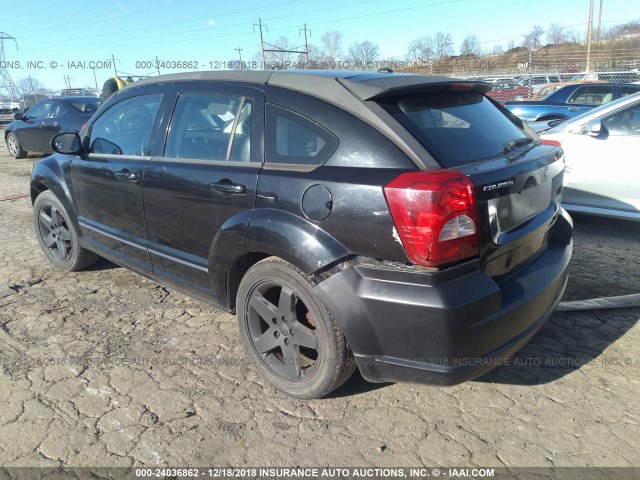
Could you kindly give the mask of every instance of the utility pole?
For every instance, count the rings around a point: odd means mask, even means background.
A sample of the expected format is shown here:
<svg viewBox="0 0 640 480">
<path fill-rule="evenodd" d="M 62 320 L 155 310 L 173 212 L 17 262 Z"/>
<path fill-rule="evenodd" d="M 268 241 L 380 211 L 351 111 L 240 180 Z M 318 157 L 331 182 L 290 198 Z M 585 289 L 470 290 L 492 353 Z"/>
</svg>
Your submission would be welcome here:
<svg viewBox="0 0 640 480">
<path fill-rule="evenodd" d="M 160 63 L 158 58 L 156 55 L 156 64 L 158 75 L 160 75 L 160 70 L 159 65 Z"/>
<path fill-rule="evenodd" d="M 305 22 L 303 30 L 302 28 L 301 31 L 304 31 L 305 39 L 305 52 L 307 65 L 309 62 L 308 42 L 307 40 L 307 31 L 309 32 L 309 36 L 311 36 L 311 30 L 307 29 L 306 23 Z"/>
<path fill-rule="evenodd" d="M 116 67 L 116 60 L 113 54 L 112 53 L 112 57 L 113 65 L 116 78 L 118 75 L 118 73 Z"/>
<path fill-rule="evenodd" d="M 600 43 L 601 39 L 601 22 L 602 14 L 603 0 L 600 0 L 599 9 L 598 23 L 597 26 L 596 43 Z"/>
<path fill-rule="evenodd" d="M 263 34 L 263 29 L 262 31 L 263 26 L 266 28 L 268 33 L 268 28 L 267 26 L 262 24 L 261 19 L 260 17 L 259 19 L 259 24 L 258 24 L 260 32 L 261 51 L 262 53 L 262 69 L 264 70 L 266 66 L 265 51 L 264 47 Z M 255 32 L 255 28 L 256 24 L 253 25 Z"/>
<path fill-rule="evenodd" d="M 242 69 L 243 69 L 242 62 L 241 52 L 243 49 L 239 47 L 234 49 L 235 50 L 238 52 L 239 56 L 239 68 Z"/>
<path fill-rule="evenodd" d="M 587 48 L 586 69 L 586 73 L 589 73 L 590 67 L 590 59 L 592 39 L 593 27 L 593 12 L 594 0 L 590 0 L 589 16 L 587 34 Z"/>
<path fill-rule="evenodd" d="M 96 89 L 99 93 L 100 89 L 98 87 L 97 77 L 96 76 L 95 68 L 96 67 L 92 68 L 94 79 Z"/>
<path fill-rule="evenodd" d="M 33 86 L 33 82 L 31 77 L 29 74 L 28 78 L 30 86 L 30 89 L 31 93 L 35 93 L 35 90 Z"/>
</svg>

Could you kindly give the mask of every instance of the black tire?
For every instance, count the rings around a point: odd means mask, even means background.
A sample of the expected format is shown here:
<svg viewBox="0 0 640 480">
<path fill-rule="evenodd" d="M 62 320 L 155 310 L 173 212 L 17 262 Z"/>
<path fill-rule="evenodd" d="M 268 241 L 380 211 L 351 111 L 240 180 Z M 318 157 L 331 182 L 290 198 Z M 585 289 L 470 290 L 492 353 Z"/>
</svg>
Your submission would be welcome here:
<svg viewBox="0 0 640 480">
<path fill-rule="evenodd" d="M 311 399 L 325 396 L 347 381 L 356 368 L 355 361 L 340 327 L 329 311 L 312 293 L 313 284 L 300 270 L 283 260 L 275 257 L 271 257 L 257 263 L 248 270 L 239 286 L 236 305 L 240 334 L 249 357 L 263 377 L 276 388 L 293 397 L 301 399 Z"/>
<path fill-rule="evenodd" d="M 6 140 L 6 144 L 10 154 L 16 159 L 20 159 L 25 158 L 29 153 L 23 149 L 15 133 L 11 132 L 7 134 Z"/>
<path fill-rule="evenodd" d="M 78 245 L 78 234 L 67 212 L 62 204 L 51 191 L 45 191 L 36 198 L 33 208 L 33 223 L 37 239 L 46 256 L 53 265 L 59 268 L 70 271 L 81 270 L 94 264 L 100 257 L 96 254 Z"/>
</svg>

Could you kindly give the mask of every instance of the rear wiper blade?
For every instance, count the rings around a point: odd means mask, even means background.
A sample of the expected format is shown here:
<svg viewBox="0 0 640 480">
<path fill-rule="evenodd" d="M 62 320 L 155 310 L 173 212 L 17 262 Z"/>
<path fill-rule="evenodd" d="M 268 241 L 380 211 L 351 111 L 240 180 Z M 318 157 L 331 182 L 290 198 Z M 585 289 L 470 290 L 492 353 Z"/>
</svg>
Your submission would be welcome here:
<svg viewBox="0 0 640 480">
<path fill-rule="evenodd" d="M 509 144 L 508 144 L 503 147 L 503 153 L 508 153 L 514 150 L 515 149 L 523 146 L 533 142 L 533 138 L 520 138 L 512 140 Z"/>
</svg>

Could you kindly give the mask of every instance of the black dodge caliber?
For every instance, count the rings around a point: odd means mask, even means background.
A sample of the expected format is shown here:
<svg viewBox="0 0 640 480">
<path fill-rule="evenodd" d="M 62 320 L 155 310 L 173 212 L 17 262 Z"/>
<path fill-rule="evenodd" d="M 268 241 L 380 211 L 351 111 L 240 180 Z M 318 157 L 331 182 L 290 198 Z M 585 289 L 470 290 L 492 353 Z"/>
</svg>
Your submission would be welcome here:
<svg viewBox="0 0 640 480">
<path fill-rule="evenodd" d="M 572 247 L 572 221 L 560 206 L 564 160 L 559 144 L 541 140 L 518 119 L 486 96 L 490 85 L 442 77 L 363 72 L 236 71 L 168 75 L 140 81 L 121 90 L 96 113 L 79 134 L 60 134 L 51 141 L 56 154 L 36 163 L 31 181 L 35 231 L 44 253 L 55 266 L 69 270 L 83 269 L 101 257 L 237 315 L 240 334 L 251 361 L 268 382 L 291 396 L 308 399 L 326 395 L 346 381 L 357 367 L 369 382 L 408 381 L 452 385 L 480 375 L 521 348 L 542 327 L 563 294 Z"/>
</svg>

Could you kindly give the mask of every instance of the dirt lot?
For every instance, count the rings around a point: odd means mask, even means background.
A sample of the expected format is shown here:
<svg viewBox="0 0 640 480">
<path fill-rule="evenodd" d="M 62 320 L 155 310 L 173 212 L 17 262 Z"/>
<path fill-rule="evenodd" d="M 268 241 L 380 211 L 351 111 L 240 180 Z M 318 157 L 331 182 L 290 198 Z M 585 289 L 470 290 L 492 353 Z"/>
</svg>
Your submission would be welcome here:
<svg viewBox="0 0 640 480">
<path fill-rule="evenodd" d="M 0 465 L 101 466 L 121 465 L 196 466 L 496 466 L 640 466 L 640 309 L 556 313 L 536 338 L 516 356 L 518 364 L 501 367 L 481 379 L 455 387 L 443 388 L 404 384 L 370 385 L 357 376 L 331 398 L 318 401 L 293 401 L 264 383 L 245 359 L 234 318 L 105 262 L 82 273 L 64 273 L 51 267 L 39 249 L 32 230 L 29 198 L 0 202 L 0 303 Z M 575 252 L 566 299 L 637 293 L 640 289 L 639 224 L 584 218 L 576 218 Z M 0 197 L 28 193 L 30 165 L 38 159 L 12 160 L 3 141 L 0 147 Z"/>
</svg>

